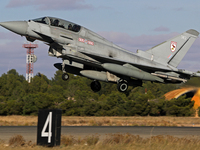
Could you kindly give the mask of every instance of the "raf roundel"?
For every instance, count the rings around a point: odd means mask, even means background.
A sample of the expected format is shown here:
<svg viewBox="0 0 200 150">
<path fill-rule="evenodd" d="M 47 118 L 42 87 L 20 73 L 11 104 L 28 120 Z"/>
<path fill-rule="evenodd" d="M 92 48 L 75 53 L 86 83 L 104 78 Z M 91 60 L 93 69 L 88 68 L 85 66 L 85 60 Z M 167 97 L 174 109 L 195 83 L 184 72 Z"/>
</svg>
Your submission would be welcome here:
<svg viewBox="0 0 200 150">
<path fill-rule="evenodd" d="M 171 41 L 171 43 L 170 47 L 172 52 L 174 52 L 175 51 L 177 46 L 177 42 Z"/>
</svg>

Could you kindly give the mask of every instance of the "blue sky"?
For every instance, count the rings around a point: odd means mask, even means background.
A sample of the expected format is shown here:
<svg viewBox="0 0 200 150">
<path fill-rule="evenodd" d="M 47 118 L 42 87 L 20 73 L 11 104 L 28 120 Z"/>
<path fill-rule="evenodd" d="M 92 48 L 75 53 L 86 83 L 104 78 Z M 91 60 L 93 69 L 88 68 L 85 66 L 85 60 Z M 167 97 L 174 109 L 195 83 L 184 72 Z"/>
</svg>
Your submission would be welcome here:
<svg viewBox="0 0 200 150">
<path fill-rule="evenodd" d="M 149 1 L 145 0 L 138 1 L 134 0 L 103 0 L 99 1 L 95 0 L 8 0 L 0 2 L 0 21 L 10 21 L 27 20 L 47 16 L 57 17 L 74 22 L 94 31 L 116 44 L 131 51 L 136 52 L 137 49 L 146 50 L 189 29 L 194 29 L 200 32 L 200 1 L 194 0 L 171 0 L 163 1 L 153 0 Z M 11 69 L 16 69 L 19 73 L 25 76 L 26 72 L 26 49 L 22 48 L 22 44 L 26 43 L 26 39 L 7 30 L 1 27 L 0 28 L 0 75 Z M 61 62 L 61 60 L 47 55 L 48 47 L 41 42 L 36 42 L 40 46 L 34 51 L 38 58 L 38 60 L 34 65 L 34 76 L 38 71 L 44 74 L 49 78 L 53 77 L 56 70 L 53 66 L 54 63 Z M 200 70 L 200 39 L 198 38 L 188 52 L 178 67 L 179 68 L 183 68 L 192 71 L 196 71 Z"/>
</svg>

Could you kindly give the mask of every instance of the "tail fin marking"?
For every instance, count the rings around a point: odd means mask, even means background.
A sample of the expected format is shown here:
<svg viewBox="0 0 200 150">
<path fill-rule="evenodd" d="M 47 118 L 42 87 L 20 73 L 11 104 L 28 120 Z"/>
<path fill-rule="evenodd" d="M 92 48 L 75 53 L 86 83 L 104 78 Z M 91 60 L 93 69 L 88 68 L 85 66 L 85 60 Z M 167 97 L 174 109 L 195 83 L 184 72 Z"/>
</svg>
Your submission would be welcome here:
<svg viewBox="0 0 200 150">
<path fill-rule="evenodd" d="M 191 29 L 177 36 L 150 49 L 145 52 L 148 53 L 154 57 L 154 60 L 158 62 L 166 65 L 168 64 L 174 67 L 177 67 L 180 62 L 183 58 L 198 36 L 199 34 L 200 33 L 195 30 Z"/>
</svg>

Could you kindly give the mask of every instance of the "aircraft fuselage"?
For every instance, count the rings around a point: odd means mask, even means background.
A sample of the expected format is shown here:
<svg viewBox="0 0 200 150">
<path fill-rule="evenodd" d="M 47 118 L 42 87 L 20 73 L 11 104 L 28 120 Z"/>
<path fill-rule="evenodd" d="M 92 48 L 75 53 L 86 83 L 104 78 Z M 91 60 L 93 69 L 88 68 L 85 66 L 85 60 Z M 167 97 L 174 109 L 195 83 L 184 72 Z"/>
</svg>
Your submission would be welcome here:
<svg viewBox="0 0 200 150">
<path fill-rule="evenodd" d="M 101 86 L 97 80 L 116 83 L 118 84 L 118 90 L 122 92 L 127 91 L 128 85 L 138 86 L 142 86 L 142 80 L 164 83 L 178 83 L 185 82 L 192 76 L 199 76 L 199 74 L 183 70 L 179 71 L 176 67 L 198 35 L 199 33 L 192 29 L 187 31 L 181 35 L 165 42 L 145 52 L 138 50 L 138 53 L 134 53 L 126 50 L 110 42 L 101 36 L 90 30 L 74 23 L 60 19 L 51 17 L 45 17 L 27 21 L 17 21 L 0 23 L 0 25 L 16 33 L 26 37 L 27 40 L 32 42 L 36 40 L 44 41 L 49 47 L 49 55 L 55 57 L 62 58 L 63 62 L 53 65 L 64 72 L 63 79 L 68 80 L 67 72 L 83 76 L 95 80 L 91 85 L 92 90 L 96 92 L 100 90 Z"/>
</svg>

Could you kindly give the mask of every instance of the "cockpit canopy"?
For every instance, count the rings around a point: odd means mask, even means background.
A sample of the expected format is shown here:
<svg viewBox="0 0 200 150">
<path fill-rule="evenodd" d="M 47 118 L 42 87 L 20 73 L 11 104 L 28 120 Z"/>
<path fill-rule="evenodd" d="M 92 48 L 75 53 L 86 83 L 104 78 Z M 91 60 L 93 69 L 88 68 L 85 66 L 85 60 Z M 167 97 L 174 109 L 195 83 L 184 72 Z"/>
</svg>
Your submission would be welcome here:
<svg viewBox="0 0 200 150">
<path fill-rule="evenodd" d="M 65 20 L 59 19 L 60 18 L 48 17 L 41 17 L 43 18 L 33 19 L 32 21 L 45 24 L 52 26 L 54 26 L 62 28 L 75 32 L 79 32 L 81 28 L 82 27 L 78 25 Z"/>
</svg>

